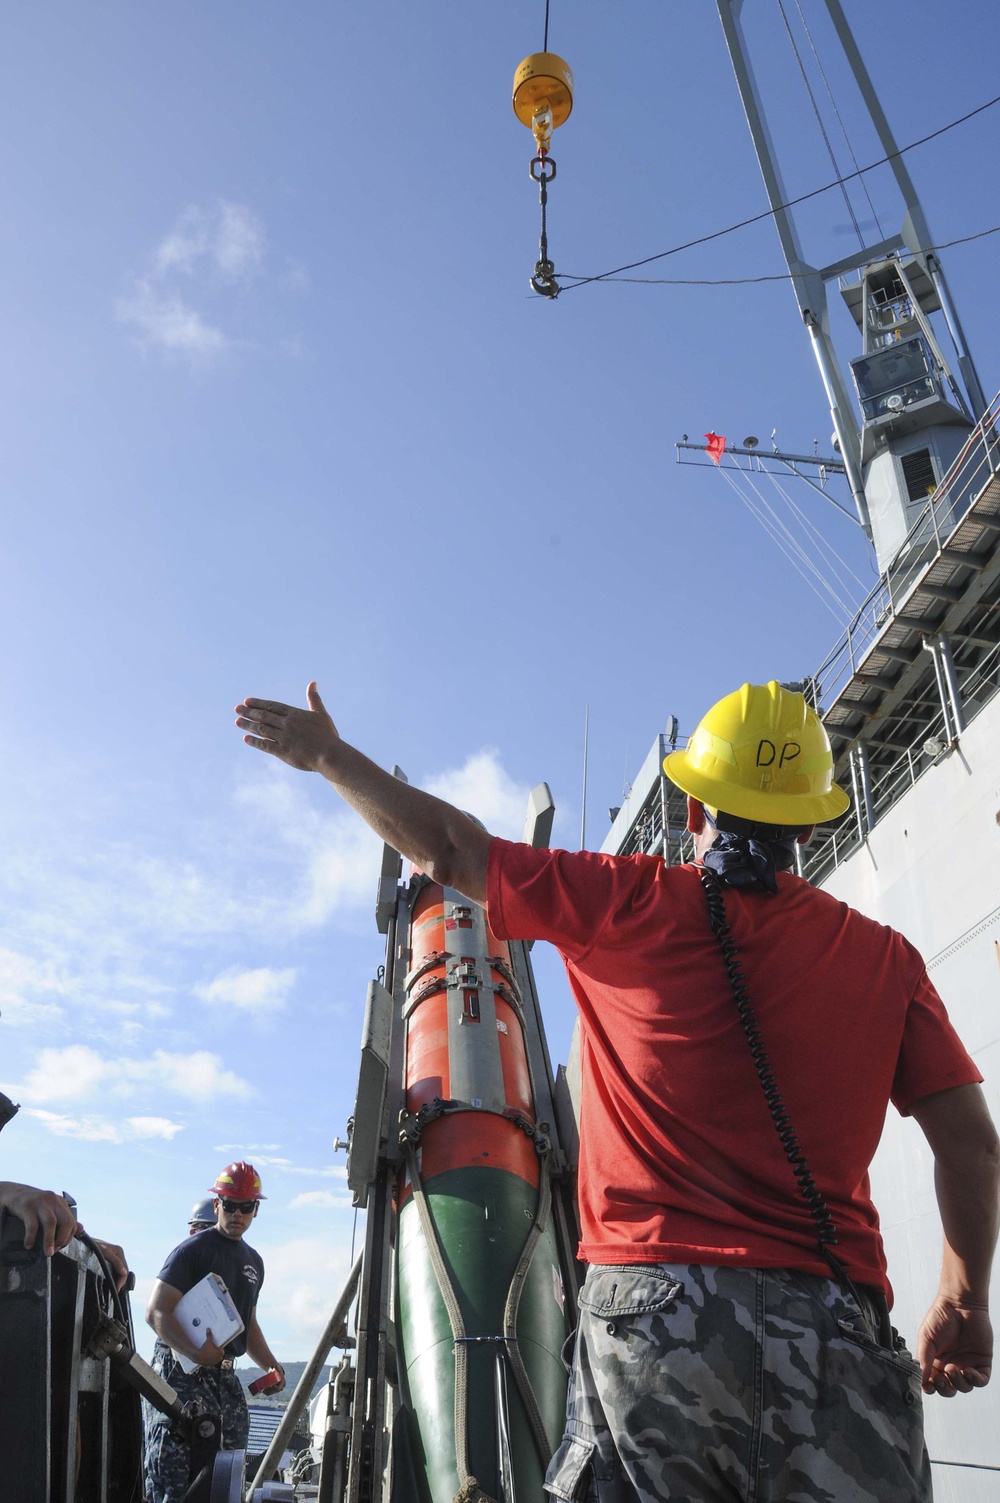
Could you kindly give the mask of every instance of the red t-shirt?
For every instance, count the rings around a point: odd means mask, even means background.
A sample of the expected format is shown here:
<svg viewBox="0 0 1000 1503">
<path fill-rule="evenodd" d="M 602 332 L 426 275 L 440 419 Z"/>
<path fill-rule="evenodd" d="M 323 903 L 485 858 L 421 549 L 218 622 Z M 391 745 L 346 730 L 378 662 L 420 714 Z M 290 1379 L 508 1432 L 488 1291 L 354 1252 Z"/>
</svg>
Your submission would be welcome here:
<svg viewBox="0 0 1000 1503">
<path fill-rule="evenodd" d="M 666 867 L 660 858 L 539 850 L 495 838 L 488 860 L 489 927 L 502 939 L 548 939 L 561 951 L 580 1012 L 582 1073 L 579 1184 L 582 1259 L 597 1263 L 667 1262 L 791 1267 L 826 1275 L 813 1221 L 782 1149 L 754 1069 L 695 866 Z M 868 1175 L 890 1098 L 904 1115 L 924 1095 L 983 1079 L 952 1027 L 918 953 L 903 937 L 791 874 L 779 874 L 779 894 L 725 888 L 727 914 L 776 1081 L 803 1153 L 832 1213 L 839 1239 L 836 1252 L 854 1279 L 890 1290 Z"/>
</svg>

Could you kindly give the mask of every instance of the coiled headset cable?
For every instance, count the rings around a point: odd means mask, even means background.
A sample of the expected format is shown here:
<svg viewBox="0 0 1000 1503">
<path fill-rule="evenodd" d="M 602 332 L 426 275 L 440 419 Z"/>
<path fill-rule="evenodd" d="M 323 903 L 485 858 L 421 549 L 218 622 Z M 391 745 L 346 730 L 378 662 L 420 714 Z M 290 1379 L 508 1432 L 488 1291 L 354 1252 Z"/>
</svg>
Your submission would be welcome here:
<svg viewBox="0 0 1000 1503">
<path fill-rule="evenodd" d="M 739 1017 L 774 1126 L 801 1193 L 816 1224 L 819 1249 L 837 1281 L 846 1285 L 861 1303 L 860 1299 L 843 1263 L 830 1249 L 838 1243 L 836 1227 L 830 1209 L 817 1185 L 792 1127 L 765 1048 L 755 1009 L 727 916 L 721 884 L 713 871 L 700 866 L 699 877 L 706 897 L 710 924 L 720 949 Z"/>
</svg>

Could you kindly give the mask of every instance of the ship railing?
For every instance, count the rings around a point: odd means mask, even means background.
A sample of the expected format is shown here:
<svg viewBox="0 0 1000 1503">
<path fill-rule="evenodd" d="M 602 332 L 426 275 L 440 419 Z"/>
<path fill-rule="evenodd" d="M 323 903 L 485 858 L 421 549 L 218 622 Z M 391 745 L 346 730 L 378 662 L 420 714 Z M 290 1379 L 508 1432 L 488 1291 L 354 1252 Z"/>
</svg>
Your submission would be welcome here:
<svg viewBox="0 0 1000 1503">
<path fill-rule="evenodd" d="M 878 636 L 902 608 L 925 572 L 936 560 L 975 501 L 992 478 L 1000 472 L 1000 439 L 995 428 L 1000 418 L 1000 393 L 997 394 L 909 531 L 895 558 L 865 599 L 811 681 L 811 696 L 818 711 L 834 704 L 868 654 Z"/>
<path fill-rule="evenodd" d="M 924 721 L 919 736 L 899 756 L 871 782 L 870 799 L 874 825 L 930 769 L 955 750 L 942 710 Z M 866 841 L 869 833 L 866 812 L 854 798 L 849 812 L 834 826 L 820 828 L 802 856 L 801 873 L 818 886 Z M 974 666 L 957 676 L 967 723 L 971 722 L 1000 690 L 1000 646 L 999 642 Z"/>
</svg>

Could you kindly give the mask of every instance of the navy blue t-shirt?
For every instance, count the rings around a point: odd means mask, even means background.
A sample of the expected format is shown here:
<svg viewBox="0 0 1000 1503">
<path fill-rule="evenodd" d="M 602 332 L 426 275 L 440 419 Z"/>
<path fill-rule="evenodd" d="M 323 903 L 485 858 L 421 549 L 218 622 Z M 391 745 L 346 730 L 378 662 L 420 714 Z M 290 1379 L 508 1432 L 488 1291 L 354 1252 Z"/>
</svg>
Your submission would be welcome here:
<svg viewBox="0 0 1000 1503">
<path fill-rule="evenodd" d="M 227 1238 L 215 1228 L 209 1228 L 186 1239 L 172 1250 L 157 1276 L 160 1280 L 185 1294 L 207 1275 L 213 1272 L 222 1278 L 244 1323 L 244 1331 L 226 1344 L 227 1357 L 241 1356 L 246 1352 L 247 1332 L 264 1278 L 264 1266 L 260 1255 L 243 1241 Z"/>
</svg>

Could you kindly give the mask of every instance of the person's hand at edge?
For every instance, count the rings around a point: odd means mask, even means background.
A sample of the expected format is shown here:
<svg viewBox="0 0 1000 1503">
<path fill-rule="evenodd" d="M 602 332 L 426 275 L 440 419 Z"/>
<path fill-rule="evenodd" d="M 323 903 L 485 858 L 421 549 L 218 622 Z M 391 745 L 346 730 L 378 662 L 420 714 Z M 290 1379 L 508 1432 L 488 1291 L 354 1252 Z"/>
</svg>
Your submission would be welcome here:
<svg viewBox="0 0 1000 1503">
<path fill-rule="evenodd" d="M 0 1206 L 19 1218 L 25 1225 L 24 1247 L 29 1251 L 39 1238 L 44 1255 L 50 1257 L 69 1243 L 77 1228 L 76 1217 L 65 1199 L 57 1193 L 14 1182 L 0 1182 Z"/>
<path fill-rule="evenodd" d="M 916 1356 L 921 1368 L 923 1392 L 949 1397 L 983 1387 L 990 1381 L 993 1355 L 993 1330 L 986 1305 L 965 1305 L 939 1295 L 921 1325 L 918 1335 Z"/>
<path fill-rule="evenodd" d="M 115 1279 L 116 1288 L 120 1293 L 129 1278 L 129 1269 L 124 1251 L 119 1245 L 108 1243 L 98 1238 L 91 1238 L 102 1253 Z M 78 1230 L 83 1230 L 82 1225 Z"/>
</svg>

